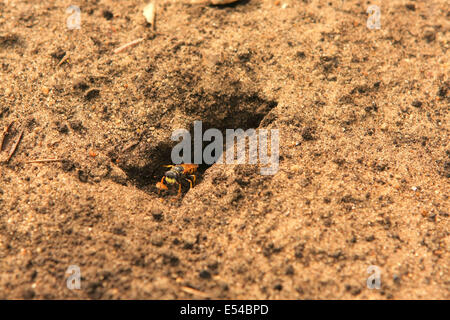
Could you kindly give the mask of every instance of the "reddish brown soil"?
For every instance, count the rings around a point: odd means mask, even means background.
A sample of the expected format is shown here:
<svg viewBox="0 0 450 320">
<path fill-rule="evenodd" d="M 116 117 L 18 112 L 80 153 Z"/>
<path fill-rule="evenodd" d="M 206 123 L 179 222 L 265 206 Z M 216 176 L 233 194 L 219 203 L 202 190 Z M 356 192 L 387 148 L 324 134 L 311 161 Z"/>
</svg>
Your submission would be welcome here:
<svg viewBox="0 0 450 320">
<path fill-rule="evenodd" d="M 146 23 L 142 13 L 145 1 L 76 1 L 81 10 L 81 30 L 67 30 L 67 1 L 8 1 L 0 2 L 0 129 L 14 121 L 0 157 L 3 161 L 23 128 L 23 137 L 9 163 L 0 164 L 0 298 L 82 299 L 217 299 L 449 299 L 449 180 L 450 176 L 449 115 L 449 1 L 252 0 L 226 6 L 190 5 L 177 1 L 159 0 L 156 31 Z M 170 164 L 171 132 L 178 128 L 192 129 L 193 120 L 202 120 L 205 127 L 280 129 L 280 171 L 272 176 L 261 176 L 256 165 L 216 165 L 201 168 L 199 183 L 177 202 L 158 195 L 155 185 L 163 173 L 162 164 Z M 366 27 L 368 5 L 377 3 L 381 8 L 381 30 L 371 30 Z M 81 268 L 81 290 L 68 290 L 66 269 L 73 264 Z M 381 269 L 381 290 L 366 288 L 367 268 L 373 264 Z M 144 41 L 116 55 L 114 49 L 143 36 Z M 29 164 L 25 161 L 56 157 L 64 162 Z"/>
</svg>

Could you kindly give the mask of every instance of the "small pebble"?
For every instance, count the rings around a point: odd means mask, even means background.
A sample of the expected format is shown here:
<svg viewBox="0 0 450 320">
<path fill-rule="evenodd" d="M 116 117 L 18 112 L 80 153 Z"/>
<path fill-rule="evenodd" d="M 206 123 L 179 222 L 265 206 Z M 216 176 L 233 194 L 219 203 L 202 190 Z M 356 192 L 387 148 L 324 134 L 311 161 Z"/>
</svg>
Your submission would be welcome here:
<svg viewBox="0 0 450 320">
<path fill-rule="evenodd" d="M 200 278 L 205 279 L 209 279 L 211 278 L 211 274 L 210 272 L 206 270 L 202 270 L 199 274 Z"/>
<path fill-rule="evenodd" d="M 41 90 L 42 92 L 46 97 L 48 95 L 50 90 L 48 89 L 50 88 L 44 87 L 43 86 Z"/>
<path fill-rule="evenodd" d="M 447 92 L 447 88 L 443 86 L 441 86 L 438 91 L 437 94 L 438 97 L 442 97 L 442 98 L 446 96 Z"/>
<path fill-rule="evenodd" d="M 406 8 L 411 11 L 415 11 L 416 10 L 415 5 L 416 4 L 409 3 L 405 5 Z"/>
<path fill-rule="evenodd" d="M 78 173 L 78 177 L 81 183 L 82 182 L 84 183 L 88 181 L 88 175 L 83 170 L 79 170 Z"/>
<path fill-rule="evenodd" d="M 104 18 L 107 20 L 111 20 L 114 16 L 113 13 L 108 10 L 104 10 L 102 13 Z"/>
<path fill-rule="evenodd" d="M 157 221 L 161 221 L 163 218 L 163 214 L 162 210 L 158 209 L 153 209 L 151 212 L 152 215 L 154 220 Z"/>
<path fill-rule="evenodd" d="M 424 33 L 423 38 L 429 43 L 435 40 L 436 38 L 436 33 L 434 29 L 432 28 L 427 28 L 429 29 L 425 29 Z"/>
<path fill-rule="evenodd" d="M 86 92 L 85 97 L 86 100 L 90 100 L 95 98 L 99 96 L 100 92 L 100 90 L 98 89 L 90 89 L 90 90 Z"/>
<path fill-rule="evenodd" d="M 414 107 L 419 108 L 422 106 L 422 102 L 418 100 L 414 100 L 411 105 Z"/>
</svg>

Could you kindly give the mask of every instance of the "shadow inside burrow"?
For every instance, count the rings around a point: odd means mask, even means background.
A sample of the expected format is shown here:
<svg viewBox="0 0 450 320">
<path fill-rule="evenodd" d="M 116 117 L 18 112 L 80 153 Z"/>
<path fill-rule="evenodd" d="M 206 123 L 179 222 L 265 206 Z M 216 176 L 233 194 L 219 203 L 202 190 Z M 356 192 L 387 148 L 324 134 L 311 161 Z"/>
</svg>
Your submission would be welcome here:
<svg viewBox="0 0 450 320">
<path fill-rule="evenodd" d="M 214 158 L 219 158 L 226 149 L 226 129 L 241 129 L 245 131 L 249 129 L 257 129 L 266 116 L 278 103 L 274 101 L 263 99 L 256 94 L 248 95 L 214 96 L 214 107 L 208 109 L 201 114 L 196 115 L 194 110 L 188 110 L 197 120 L 202 121 L 202 136 L 209 129 L 217 129 L 222 133 L 223 141 L 222 147 L 217 155 L 213 154 Z M 162 198 L 176 196 L 178 192 L 178 185 L 168 186 L 168 190 L 163 190 L 159 191 L 156 185 L 170 168 L 164 167 L 168 165 L 173 165 L 172 160 L 172 148 L 181 142 L 181 138 L 178 142 L 170 140 L 161 142 L 155 146 L 149 146 L 145 154 L 150 156 L 146 157 L 145 165 L 141 167 L 131 166 L 123 166 L 119 165 L 124 170 L 128 177 L 130 182 L 140 189 L 149 194 L 158 195 Z M 202 178 L 207 169 L 215 163 L 207 164 L 202 162 L 195 173 L 196 177 L 196 182 L 194 187 L 202 182 Z M 184 128 L 190 133 L 191 159 L 194 160 L 194 123 L 192 122 L 188 128 Z M 189 182 L 182 180 L 182 192 L 180 199 L 186 194 L 190 187 Z M 214 142 L 214 138 L 212 141 L 202 141 L 202 155 L 206 146 Z M 224 108 L 232 109 L 224 118 L 221 113 Z M 180 157 L 184 156 L 181 151 Z"/>
</svg>

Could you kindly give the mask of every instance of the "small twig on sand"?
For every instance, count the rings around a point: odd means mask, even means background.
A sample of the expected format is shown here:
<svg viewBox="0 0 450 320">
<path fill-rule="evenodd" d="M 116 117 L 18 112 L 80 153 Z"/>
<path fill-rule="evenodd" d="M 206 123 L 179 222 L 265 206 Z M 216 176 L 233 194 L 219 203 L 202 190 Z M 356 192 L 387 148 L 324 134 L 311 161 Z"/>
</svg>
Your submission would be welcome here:
<svg viewBox="0 0 450 320">
<path fill-rule="evenodd" d="M 9 130 L 14 122 L 15 121 L 11 121 L 5 128 L 3 132 L 2 139 L 0 145 L 0 153 L 3 150 L 5 139 L 9 131 Z"/>
<path fill-rule="evenodd" d="M 65 55 L 60 61 L 57 66 L 59 66 L 63 64 L 64 62 L 68 60 L 69 56 L 69 54 L 65 54 Z"/>
<path fill-rule="evenodd" d="M 210 297 L 210 295 L 206 293 L 189 287 L 184 286 L 180 288 L 182 289 L 181 290 L 185 292 L 199 297 L 206 298 Z"/>
<path fill-rule="evenodd" d="M 28 164 L 33 163 L 40 163 L 57 162 L 61 162 L 65 160 L 63 159 L 39 159 L 35 160 L 32 160 L 24 162 Z"/>
<path fill-rule="evenodd" d="M 139 141 L 134 141 L 132 142 L 127 145 L 122 149 L 122 153 L 127 151 L 131 149 L 137 145 L 138 143 L 139 145 Z"/>
<path fill-rule="evenodd" d="M 5 162 L 8 163 L 12 157 L 16 150 L 22 138 L 24 131 L 24 129 L 22 129 L 22 130 L 19 135 L 19 136 L 15 142 L 13 146 L 12 146 L 10 151 L 8 157 Z"/>
<path fill-rule="evenodd" d="M 144 38 L 139 38 L 124 45 L 114 50 L 115 55 L 116 54 L 121 52 L 127 49 L 128 48 L 136 45 L 144 40 Z"/>
</svg>

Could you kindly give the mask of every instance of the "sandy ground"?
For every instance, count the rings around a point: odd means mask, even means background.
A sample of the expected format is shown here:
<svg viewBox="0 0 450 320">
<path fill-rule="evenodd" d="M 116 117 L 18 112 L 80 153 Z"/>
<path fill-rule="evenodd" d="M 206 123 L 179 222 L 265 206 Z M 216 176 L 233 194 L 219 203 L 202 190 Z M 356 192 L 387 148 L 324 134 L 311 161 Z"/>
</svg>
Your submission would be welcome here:
<svg viewBox="0 0 450 320">
<path fill-rule="evenodd" d="M 141 15 L 146 1 L 1 1 L 0 6 L 0 129 L 11 124 L 0 157 L 4 162 L 23 129 L 23 136 L 9 162 L 0 164 L 0 298 L 76 299 L 450 299 L 449 210 L 450 147 L 449 142 L 449 1 L 249 0 L 226 6 L 192 5 L 176 1 L 158 1 L 156 30 Z M 216 165 L 199 167 L 199 183 L 176 202 L 170 194 L 158 196 L 155 185 L 164 172 L 163 164 L 171 164 L 172 130 L 192 127 L 194 120 L 202 120 L 205 128 L 263 128 L 280 130 L 280 170 L 273 176 L 262 176 L 257 165 Z M 66 8 L 72 4 L 81 8 L 81 29 L 68 30 Z M 81 290 L 68 290 L 66 269 L 75 264 L 81 271 Z M 367 8 L 373 3 L 381 8 L 381 29 L 367 28 Z M 377 266 L 381 273 L 381 289 L 367 289 L 368 266 Z M 140 37 L 144 41 L 116 55 L 113 50 Z M 31 160 L 47 158 L 65 160 L 51 163 L 25 163 Z"/>
</svg>

